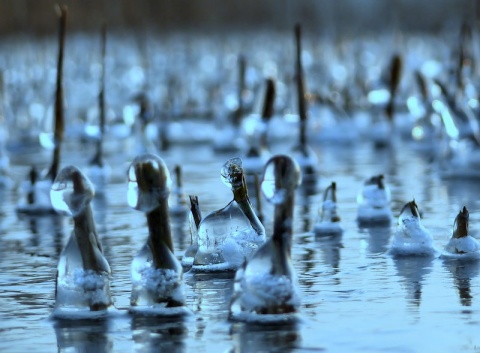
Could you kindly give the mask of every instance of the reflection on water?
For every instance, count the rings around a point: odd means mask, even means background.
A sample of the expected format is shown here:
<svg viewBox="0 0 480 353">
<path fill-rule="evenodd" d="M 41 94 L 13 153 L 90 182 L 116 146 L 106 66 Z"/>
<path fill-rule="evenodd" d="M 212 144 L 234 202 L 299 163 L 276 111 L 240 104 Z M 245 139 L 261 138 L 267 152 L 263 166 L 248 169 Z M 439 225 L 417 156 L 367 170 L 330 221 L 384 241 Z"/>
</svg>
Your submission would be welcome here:
<svg viewBox="0 0 480 353">
<path fill-rule="evenodd" d="M 233 344 L 233 348 L 228 352 L 235 353 L 260 352 L 291 352 L 301 346 L 301 336 L 295 323 L 272 325 L 268 324 L 264 325 L 248 323 L 233 323 L 231 329 L 231 333 Z"/>
<path fill-rule="evenodd" d="M 39 253 L 41 253 L 45 250 L 53 246 L 55 250 L 55 257 L 59 256 L 63 248 L 64 228 L 64 216 L 57 214 L 50 214 L 42 216 L 28 215 L 18 215 L 19 220 L 26 223 L 31 233 L 31 236 L 29 246 L 36 248 Z"/>
<path fill-rule="evenodd" d="M 108 203 L 107 192 L 96 192 L 94 197 L 92 201 L 92 207 L 94 218 L 97 226 L 97 230 L 101 235 L 107 231 L 107 223 Z"/>
<path fill-rule="evenodd" d="M 132 335 L 135 345 L 135 352 L 143 353 L 154 352 L 162 352 L 177 353 L 186 352 L 185 344 L 184 342 L 188 332 L 184 321 L 185 319 L 181 317 L 173 318 L 163 318 L 139 316 L 133 316 L 131 325 Z"/>
<path fill-rule="evenodd" d="M 335 235 L 337 236 L 325 237 L 316 237 L 316 242 L 319 246 L 322 257 L 323 263 L 329 265 L 332 270 L 332 274 L 337 274 L 340 270 L 340 249 L 343 248 L 342 241 L 342 235 Z"/>
<path fill-rule="evenodd" d="M 0 187 L 0 235 L 4 233 L 4 227 L 3 225 L 5 217 L 4 206 L 5 201 L 7 201 L 6 199 L 8 194 L 6 190 L 5 189 Z"/>
<path fill-rule="evenodd" d="M 378 254 L 383 253 L 387 251 L 389 247 L 392 231 L 391 227 L 382 225 L 380 226 L 374 226 L 366 228 L 359 230 L 363 233 L 366 231 L 368 234 L 368 246 L 367 248 L 370 253 L 374 254 Z"/>
<path fill-rule="evenodd" d="M 225 315 L 225 310 L 228 310 L 230 301 L 233 291 L 233 283 L 235 272 L 213 273 L 193 273 L 189 272 L 184 275 L 184 279 L 187 286 L 191 287 L 194 293 L 194 300 L 193 305 L 195 311 L 204 312 L 211 312 L 216 315 Z"/>
<path fill-rule="evenodd" d="M 479 275 L 479 268 L 480 264 L 478 260 L 468 260 L 464 261 L 457 259 L 444 259 L 443 266 L 451 273 L 453 280 L 454 284 L 457 289 L 461 305 L 466 306 L 472 306 L 473 297 L 472 286 L 472 280 Z"/>
<path fill-rule="evenodd" d="M 303 232 L 307 232 L 311 230 L 312 224 L 311 226 L 310 207 L 308 202 L 307 202 L 299 208 L 301 209 L 300 214 L 302 215 L 301 219 L 303 226 L 302 225 L 302 230 Z"/>
<path fill-rule="evenodd" d="M 114 352 L 113 343 L 108 333 L 109 329 L 109 324 L 108 320 L 57 320 L 54 324 L 55 333 L 57 341 L 58 352 L 79 352 L 77 353 L 94 352 L 103 353 Z"/>
<path fill-rule="evenodd" d="M 480 195 L 480 184 L 478 180 L 472 179 L 461 180 L 455 179 L 445 180 L 444 182 L 447 191 L 450 196 L 451 202 L 451 206 L 457 213 L 464 205 L 469 209 L 478 210 L 478 195 Z"/>
<path fill-rule="evenodd" d="M 185 213 L 180 215 L 171 215 L 171 227 L 172 237 L 176 246 L 176 248 L 183 249 L 187 248 L 191 243 L 191 236 L 188 222 L 189 222 L 188 214 Z"/>
<path fill-rule="evenodd" d="M 394 258 L 394 262 L 400 281 L 406 292 L 405 297 L 409 305 L 416 308 L 420 307 L 422 299 L 422 288 L 425 278 L 431 271 L 434 258 L 433 256 L 399 256 Z"/>
</svg>

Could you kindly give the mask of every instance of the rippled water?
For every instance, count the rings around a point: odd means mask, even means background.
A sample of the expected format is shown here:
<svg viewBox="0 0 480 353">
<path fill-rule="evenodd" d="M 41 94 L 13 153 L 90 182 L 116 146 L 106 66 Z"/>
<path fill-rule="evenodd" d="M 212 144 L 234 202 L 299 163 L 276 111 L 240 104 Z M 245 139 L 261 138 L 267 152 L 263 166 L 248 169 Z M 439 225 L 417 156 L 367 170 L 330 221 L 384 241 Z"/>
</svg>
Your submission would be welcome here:
<svg viewBox="0 0 480 353">
<path fill-rule="evenodd" d="M 384 173 L 392 191 L 394 215 L 398 214 L 404 203 L 414 197 L 423 214 L 423 223 L 432 233 L 439 248 L 443 248 L 451 235 L 454 217 L 464 204 L 469 208 L 472 234 L 478 233 L 480 183 L 473 181 L 447 181 L 439 179 L 427 159 L 420 156 L 407 144 L 384 150 L 376 150 L 368 142 L 352 146 L 313 146 L 319 156 L 320 192 L 332 181 L 337 181 L 339 209 L 345 231 L 340 239 L 317 239 L 312 232 L 322 193 L 306 197 L 299 188 L 296 199 L 293 259 L 302 296 L 301 321 L 293 325 L 265 326 L 229 322 L 228 305 L 233 290 L 231 276 L 185 275 L 187 304 L 194 314 L 182 320 L 165 320 L 132 317 L 127 313 L 130 291 L 130 262 L 146 240 L 147 230 L 143 214 L 128 207 L 126 200 L 126 167 L 131 159 L 119 153 L 107 159 L 114 171 L 105 198 L 96 198 L 94 206 L 102 243 L 112 269 L 112 291 L 118 313 L 106 321 L 55 321 L 49 318 L 54 302 L 54 274 L 58 256 L 73 226 L 68 219 L 59 217 L 18 217 L 14 210 L 19 196 L 14 189 L 6 191 L 1 196 L 0 251 L 0 352 L 51 352 L 55 350 L 69 352 L 145 352 L 156 351 L 177 352 L 290 352 L 330 351 L 385 352 L 471 352 L 480 351 L 478 263 L 446 262 L 439 259 L 412 258 L 394 259 L 386 253 L 394 226 L 359 229 L 356 220 L 356 195 L 364 180 L 375 174 Z M 171 170 L 176 163 L 183 164 L 185 193 L 198 195 L 203 214 L 223 206 L 231 199 L 231 193 L 220 180 L 220 168 L 231 155 L 214 155 L 209 145 L 194 148 L 176 146 L 161 155 Z M 189 243 L 187 219 L 172 219 L 176 253 L 180 258 Z M 74 163 L 81 168 L 85 167 L 90 155 L 70 144 L 63 156 L 63 164 Z M 16 181 L 23 179 L 31 160 L 12 157 L 12 174 Z M 271 231 L 271 205 L 265 208 L 267 234 Z"/>
</svg>

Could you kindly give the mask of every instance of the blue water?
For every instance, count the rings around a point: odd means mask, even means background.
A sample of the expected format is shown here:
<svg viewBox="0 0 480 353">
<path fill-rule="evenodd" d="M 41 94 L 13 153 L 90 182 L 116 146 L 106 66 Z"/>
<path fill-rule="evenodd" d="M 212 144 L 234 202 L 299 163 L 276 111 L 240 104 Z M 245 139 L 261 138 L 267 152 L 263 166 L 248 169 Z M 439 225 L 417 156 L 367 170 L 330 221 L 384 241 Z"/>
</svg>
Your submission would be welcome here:
<svg viewBox="0 0 480 353">
<path fill-rule="evenodd" d="M 144 352 L 164 350 L 170 352 L 268 352 L 352 351 L 361 352 L 420 352 L 424 351 L 451 352 L 473 352 L 480 349 L 478 326 L 480 315 L 478 275 L 479 263 L 445 262 L 439 259 L 410 258 L 393 259 L 386 253 L 394 226 L 359 229 L 356 220 L 356 195 L 365 178 L 383 172 L 392 190 L 392 207 L 396 216 L 404 203 L 414 197 L 423 214 L 423 224 L 433 233 L 437 247 L 442 249 L 451 235 L 454 218 L 464 204 L 470 209 L 471 233 L 477 234 L 479 220 L 478 183 L 473 181 L 447 181 L 439 179 L 428 161 L 404 143 L 387 150 L 376 150 L 367 142 L 352 147 L 313 146 L 319 157 L 319 184 L 322 191 L 332 180 L 337 182 L 339 211 L 345 231 L 342 237 L 334 239 L 315 239 L 312 231 L 322 195 L 304 196 L 301 189 L 297 191 L 294 229 L 293 263 L 298 274 L 302 303 L 299 323 L 287 326 L 255 325 L 229 322 L 228 305 L 233 290 L 231 276 L 185 275 L 187 304 L 193 314 L 185 319 L 168 321 L 149 318 L 134 318 L 127 313 L 130 291 L 130 262 L 145 241 L 147 231 L 143 214 L 129 208 L 126 202 L 126 162 L 118 164 L 118 157 L 110 157 L 113 175 L 104 199 L 98 199 L 94 205 L 101 240 L 112 269 L 112 291 L 118 312 L 106 321 L 55 321 L 49 318 L 54 302 L 54 274 L 58 255 L 72 228 L 71 221 L 62 217 L 22 218 L 17 216 L 14 209 L 19 195 L 13 189 L 7 190 L 1 199 L 0 276 L 0 327 L 1 333 L 0 352 L 49 352 L 57 350 L 64 352 Z M 208 145 L 198 148 L 176 146 L 161 154 L 171 169 L 176 162 L 184 167 L 184 186 L 187 194 L 198 194 L 203 214 L 224 206 L 232 197 L 220 179 L 220 168 L 231 155 L 214 155 Z M 176 253 L 180 258 L 190 241 L 186 219 L 172 219 Z M 85 167 L 88 159 L 70 144 L 63 156 L 63 161 L 74 161 L 80 168 Z M 20 181 L 27 170 L 28 161 L 13 159 L 12 174 Z M 265 208 L 267 235 L 271 232 L 271 206 Z"/>
</svg>

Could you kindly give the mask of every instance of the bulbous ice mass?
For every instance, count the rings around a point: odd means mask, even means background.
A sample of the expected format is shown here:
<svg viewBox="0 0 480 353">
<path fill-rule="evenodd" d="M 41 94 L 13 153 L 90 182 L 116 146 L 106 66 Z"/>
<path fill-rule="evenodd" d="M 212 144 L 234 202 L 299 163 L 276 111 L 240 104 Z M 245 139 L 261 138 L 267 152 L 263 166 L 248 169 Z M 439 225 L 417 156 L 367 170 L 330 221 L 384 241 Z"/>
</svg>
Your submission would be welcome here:
<svg viewBox="0 0 480 353">
<path fill-rule="evenodd" d="M 420 214 L 416 203 L 414 200 L 405 204 L 398 219 L 398 224 L 395 230 L 394 237 L 390 248 L 390 252 L 392 255 L 403 256 L 425 256 L 434 255 L 437 251 L 434 246 L 433 242 L 433 238 L 430 233 L 421 223 Z"/>
<path fill-rule="evenodd" d="M 237 157 L 229 160 L 222 166 L 221 173 L 221 178 L 224 183 L 230 188 L 237 188 L 242 186 L 243 171 L 242 164 L 242 159 Z"/>
<path fill-rule="evenodd" d="M 193 265 L 196 267 L 201 266 L 206 271 L 215 270 L 215 265 L 220 265 L 223 270 L 236 269 L 242 264 L 245 259 L 250 257 L 252 254 L 265 240 L 264 234 L 259 234 L 253 229 L 249 220 L 234 200 L 231 203 L 221 210 L 212 212 L 203 219 L 198 230 L 198 249 L 195 255 Z"/>
<path fill-rule="evenodd" d="M 62 169 L 57 176 L 51 188 L 50 195 L 52 204 L 56 211 L 74 217 L 85 210 L 86 205 L 90 203 L 95 194 L 93 185 L 90 181 L 79 169 L 74 166 L 69 166 Z"/>
</svg>

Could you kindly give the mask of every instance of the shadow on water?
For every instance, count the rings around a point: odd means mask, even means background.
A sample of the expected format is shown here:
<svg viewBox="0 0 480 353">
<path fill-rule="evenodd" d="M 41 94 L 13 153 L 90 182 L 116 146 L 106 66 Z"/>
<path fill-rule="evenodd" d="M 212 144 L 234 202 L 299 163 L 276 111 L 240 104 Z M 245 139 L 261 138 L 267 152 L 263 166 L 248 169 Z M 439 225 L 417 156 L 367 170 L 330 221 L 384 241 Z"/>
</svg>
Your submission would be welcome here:
<svg viewBox="0 0 480 353">
<path fill-rule="evenodd" d="M 168 318 L 164 318 L 144 316 L 133 316 L 131 325 L 133 340 L 135 343 L 135 352 L 164 352 L 175 353 L 186 352 L 185 343 L 185 338 L 187 337 L 188 333 L 183 317 Z"/>
<path fill-rule="evenodd" d="M 471 259 L 467 260 L 457 259 L 444 259 L 443 265 L 451 274 L 453 278 L 454 284 L 457 289 L 461 305 L 464 306 L 468 306 L 468 307 L 472 305 L 473 295 L 471 288 L 471 281 L 478 276 L 479 272 L 479 268 L 480 264 L 478 259 Z"/>
<path fill-rule="evenodd" d="M 420 308 L 422 297 L 422 287 L 425 277 L 431 272 L 434 258 L 433 256 L 399 256 L 394 258 L 395 267 L 400 281 L 406 292 L 405 296 L 409 305 L 415 308 Z"/>
<path fill-rule="evenodd" d="M 80 353 L 89 352 L 103 353 L 110 352 L 114 352 L 113 347 L 113 342 L 108 334 L 109 328 L 109 324 L 107 320 L 82 320 L 56 320 L 54 324 L 54 328 L 57 340 L 58 352 L 76 352 Z"/>
<path fill-rule="evenodd" d="M 231 335 L 233 343 L 233 347 L 228 351 L 232 353 L 261 352 L 291 352 L 299 348 L 301 344 L 301 336 L 298 330 L 297 323 L 262 324 L 244 323 L 233 323 L 231 329 Z"/>
</svg>

